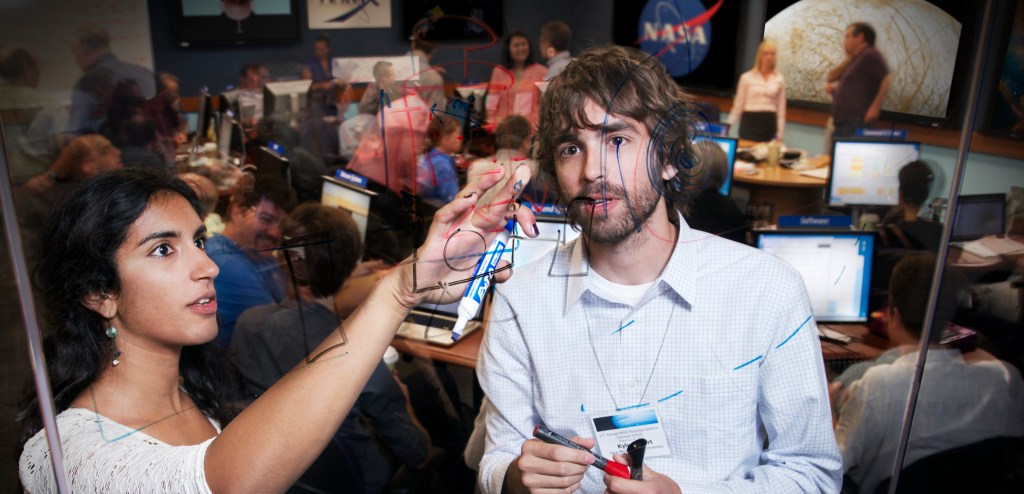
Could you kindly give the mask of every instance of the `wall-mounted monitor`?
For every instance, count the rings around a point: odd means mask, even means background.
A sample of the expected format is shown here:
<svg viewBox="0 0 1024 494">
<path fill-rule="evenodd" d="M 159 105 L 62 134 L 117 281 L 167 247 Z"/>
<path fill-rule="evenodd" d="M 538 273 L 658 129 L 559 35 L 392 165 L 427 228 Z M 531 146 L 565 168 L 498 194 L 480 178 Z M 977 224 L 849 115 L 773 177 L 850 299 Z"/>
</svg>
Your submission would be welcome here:
<svg viewBox="0 0 1024 494">
<path fill-rule="evenodd" d="M 1001 71 L 996 90 L 992 103 L 986 131 L 1003 136 L 1024 139 L 1024 0 L 1017 0 L 1003 59 Z"/>
<path fill-rule="evenodd" d="M 844 34 L 847 26 L 855 21 L 871 24 L 876 33 L 875 47 L 886 59 L 893 79 L 882 104 L 883 118 L 906 120 L 938 126 L 944 122 L 960 125 L 955 116 L 967 85 L 972 52 L 980 9 L 975 3 L 958 0 L 877 0 L 869 2 L 802 0 L 766 0 L 764 37 L 775 41 L 778 47 L 777 66 L 785 78 L 787 98 L 792 102 L 827 110 L 833 98 L 825 92 L 826 73 L 847 57 L 844 46 Z"/>
<path fill-rule="evenodd" d="M 422 43 L 481 42 L 488 44 L 504 35 L 504 0 L 402 0 L 403 18 L 403 41 L 413 38 Z"/>
<path fill-rule="evenodd" d="M 899 186 L 898 173 L 903 166 L 919 158 L 920 143 L 908 141 L 886 141 L 836 140 L 833 145 L 831 164 L 828 179 L 828 205 L 833 206 L 895 206 L 898 202 Z"/>
<path fill-rule="evenodd" d="M 208 0 L 181 0 L 174 2 L 176 7 L 174 23 L 178 46 L 185 47 L 220 45 L 240 45 L 292 42 L 299 41 L 299 17 L 297 13 L 297 0 L 212 1 Z"/>
</svg>

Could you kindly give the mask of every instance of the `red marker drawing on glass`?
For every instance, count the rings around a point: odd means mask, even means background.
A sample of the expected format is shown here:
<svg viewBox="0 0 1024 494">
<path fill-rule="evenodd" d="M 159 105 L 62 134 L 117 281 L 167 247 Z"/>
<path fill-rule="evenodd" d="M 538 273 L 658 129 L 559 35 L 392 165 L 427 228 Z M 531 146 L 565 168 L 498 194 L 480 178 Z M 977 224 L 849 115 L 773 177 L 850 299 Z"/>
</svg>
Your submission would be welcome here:
<svg viewBox="0 0 1024 494">
<path fill-rule="evenodd" d="M 556 444 L 588 452 L 594 455 L 595 461 L 591 464 L 611 475 L 626 479 L 630 479 L 630 474 L 629 467 L 611 460 L 606 459 L 581 445 L 570 440 L 552 431 L 542 424 L 536 426 L 533 433 L 534 437 L 551 444 Z"/>
</svg>

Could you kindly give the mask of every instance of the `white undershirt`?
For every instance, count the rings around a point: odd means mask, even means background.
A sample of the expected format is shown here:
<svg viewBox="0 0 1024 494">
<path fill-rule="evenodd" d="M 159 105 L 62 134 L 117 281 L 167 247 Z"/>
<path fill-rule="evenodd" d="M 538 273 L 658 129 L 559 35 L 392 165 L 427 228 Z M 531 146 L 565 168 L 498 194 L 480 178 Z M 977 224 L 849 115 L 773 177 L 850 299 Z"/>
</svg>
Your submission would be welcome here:
<svg viewBox="0 0 1024 494">
<path fill-rule="evenodd" d="M 631 307 L 638 305 L 655 281 L 637 285 L 624 285 L 613 282 L 601 276 L 595 271 L 591 269 L 592 279 L 592 290 L 598 295 L 608 301 L 625 304 Z"/>
</svg>

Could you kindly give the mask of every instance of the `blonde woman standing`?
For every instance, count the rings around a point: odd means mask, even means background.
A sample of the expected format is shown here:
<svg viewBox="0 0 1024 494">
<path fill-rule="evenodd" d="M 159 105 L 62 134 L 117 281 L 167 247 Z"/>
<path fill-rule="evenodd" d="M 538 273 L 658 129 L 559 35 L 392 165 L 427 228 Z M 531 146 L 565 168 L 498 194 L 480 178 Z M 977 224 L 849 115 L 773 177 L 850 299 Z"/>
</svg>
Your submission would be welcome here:
<svg viewBox="0 0 1024 494">
<path fill-rule="evenodd" d="M 755 65 L 752 69 L 742 74 L 737 85 L 735 97 L 728 119 L 730 126 L 739 125 L 739 138 L 761 142 L 776 138 L 782 141 L 784 131 L 786 111 L 785 82 L 781 73 L 776 70 L 777 48 L 775 42 L 766 39 L 761 42 L 757 50 Z"/>
</svg>

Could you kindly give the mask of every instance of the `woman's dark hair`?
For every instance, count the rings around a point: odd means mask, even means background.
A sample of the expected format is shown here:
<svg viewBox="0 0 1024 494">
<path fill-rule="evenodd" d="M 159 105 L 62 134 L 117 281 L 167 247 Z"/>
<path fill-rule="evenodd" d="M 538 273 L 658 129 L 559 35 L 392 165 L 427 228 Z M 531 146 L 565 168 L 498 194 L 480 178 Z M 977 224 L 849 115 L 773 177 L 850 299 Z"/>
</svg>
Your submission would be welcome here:
<svg viewBox="0 0 1024 494">
<path fill-rule="evenodd" d="M 514 31 L 507 36 L 503 53 L 502 65 L 509 69 L 514 69 L 514 63 L 511 58 L 510 47 L 513 38 L 518 37 L 526 39 L 530 47 L 528 56 L 524 63 L 524 67 L 535 63 L 533 47 L 529 37 L 522 31 Z"/>
<path fill-rule="evenodd" d="M 95 381 L 112 359 L 109 343 L 104 333 L 106 319 L 81 303 L 91 294 L 117 295 L 122 289 L 115 254 L 124 241 L 132 224 L 141 216 L 156 195 L 177 193 L 188 201 L 199 216 L 202 207 L 189 185 L 170 174 L 142 169 L 124 169 L 100 175 L 75 190 L 53 213 L 44 229 L 40 245 L 40 260 L 34 272 L 34 283 L 44 295 L 52 331 L 43 344 L 57 414 L 62 412 Z M 225 423 L 229 420 L 222 406 L 234 388 L 228 384 L 230 376 L 226 361 L 212 343 L 183 347 L 179 364 L 184 389 L 204 413 Z M 22 426 L 21 445 L 43 427 L 38 400 L 33 390 L 27 394 L 18 416 Z"/>
</svg>

